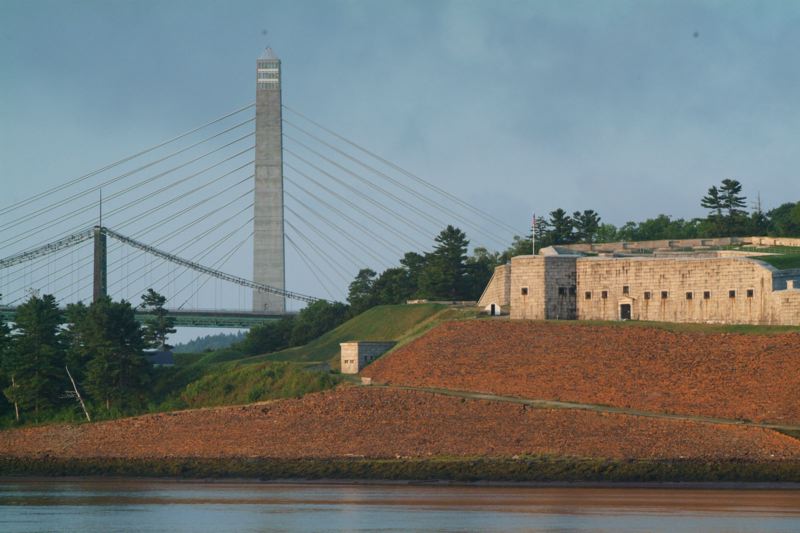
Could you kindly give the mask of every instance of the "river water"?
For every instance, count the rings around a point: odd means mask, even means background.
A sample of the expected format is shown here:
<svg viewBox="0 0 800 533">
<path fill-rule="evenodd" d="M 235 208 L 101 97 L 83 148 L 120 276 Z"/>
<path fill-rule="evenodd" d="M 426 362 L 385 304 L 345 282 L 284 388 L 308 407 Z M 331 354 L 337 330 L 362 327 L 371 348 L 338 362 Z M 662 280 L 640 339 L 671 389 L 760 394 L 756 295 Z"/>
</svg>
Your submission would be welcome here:
<svg viewBox="0 0 800 533">
<path fill-rule="evenodd" d="M 1 480 L 0 485 L 0 532 L 66 531 L 95 532 L 134 531 L 178 531 L 205 532 L 236 531 L 396 531 L 417 530 L 456 531 L 716 531 L 800 531 L 800 490 L 737 490 L 630 488 L 559 488 L 404 485 L 287 484 L 173 482 L 140 480 Z"/>
</svg>

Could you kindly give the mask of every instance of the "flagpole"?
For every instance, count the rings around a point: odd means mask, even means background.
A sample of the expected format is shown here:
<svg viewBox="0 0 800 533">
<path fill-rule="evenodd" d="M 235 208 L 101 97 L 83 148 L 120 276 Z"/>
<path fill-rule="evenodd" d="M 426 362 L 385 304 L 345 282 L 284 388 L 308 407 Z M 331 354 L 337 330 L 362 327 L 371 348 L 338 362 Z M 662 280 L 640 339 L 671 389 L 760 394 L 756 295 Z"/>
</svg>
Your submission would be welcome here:
<svg viewBox="0 0 800 533">
<path fill-rule="evenodd" d="M 532 249 L 532 254 L 535 255 L 535 237 L 536 219 L 535 214 L 534 212 L 532 219 L 531 233 Z"/>
</svg>

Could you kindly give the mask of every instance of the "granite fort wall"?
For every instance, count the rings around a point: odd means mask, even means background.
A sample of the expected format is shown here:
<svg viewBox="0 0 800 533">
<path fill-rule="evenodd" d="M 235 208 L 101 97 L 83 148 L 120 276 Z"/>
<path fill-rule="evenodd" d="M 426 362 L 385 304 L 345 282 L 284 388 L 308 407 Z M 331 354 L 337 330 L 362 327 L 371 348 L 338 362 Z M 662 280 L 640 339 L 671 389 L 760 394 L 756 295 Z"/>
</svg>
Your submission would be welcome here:
<svg viewBox="0 0 800 533">
<path fill-rule="evenodd" d="M 728 246 L 732 245 L 779 246 L 800 247 L 800 238 L 772 237 L 765 237 L 735 237 L 692 239 L 656 240 L 646 241 L 624 241 L 608 243 L 574 244 L 560 245 L 556 247 L 569 250 L 583 252 L 619 252 L 644 249 L 656 250 L 661 249 L 678 249 Z"/>
<path fill-rule="evenodd" d="M 800 238 L 776 237 L 750 237 L 751 243 L 758 246 L 777 246 L 800 247 Z"/>
<path fill-rule="evenodd" d="M 506 264 L 496 267 L 491 278 L 478 302 L 478 307 L 487 310 L 493 304 L 500 306 L 506 313 L 510 304 L 511 284 L 511 264 Z"/>
<path fill-rule="evenodd" d="M 344 374 L 356 374 L 365 366 L 379 357 L 389 350 L 395 345 L 395 341 L 352 341 L 348 342 L 340 343 L 340 350 L 341 372 Z"/>
<path fill-rule="evenodd" d="M 511 277 L 510 298 L 512 319 L 573 319 L 577 317 L 576 306 L 576 256 L 515 256 L 511 262 Z"/>
<path fill-rule="evenodd" d="M 620 309 L 623 304 L 630 305 L 632 319 L 677 322 L 773 324 L 800 324 L 800 290 L 785 290 L 773 291 L 773 275 L 777 270 L 763 263 L 748 258 L 581 258 L 577 262 L 578 319 L 616 320 L 621 318 Z"/>
</svg>

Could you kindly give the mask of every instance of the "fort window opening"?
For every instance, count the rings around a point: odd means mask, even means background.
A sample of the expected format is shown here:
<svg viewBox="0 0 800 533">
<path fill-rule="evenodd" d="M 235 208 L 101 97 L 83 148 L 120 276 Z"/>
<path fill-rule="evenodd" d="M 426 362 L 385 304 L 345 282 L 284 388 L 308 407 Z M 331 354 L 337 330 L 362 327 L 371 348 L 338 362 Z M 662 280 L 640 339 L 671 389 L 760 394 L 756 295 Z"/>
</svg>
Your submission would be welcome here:
<svg viewBox="0 0 800 533">
<path fill-rule="evenodd" d="M 667 299 L 668 297 L 668 291 L 661 291 L 661 299 Z"/>
<path fill-rule="evenodd" d="M 746 295 L 748 298 L 752 298 L 754 295 L 754 290 L 752 289 L 747 289 Z"/>
<path fill-rule="evenodd" d="M 630 292 L 629 287 L 628 285 L 624 285 L 622 289 L 623 294 L 628 295 Z"/>
<path fill-rule="evenodd" d="M 592 292 L 590 291 L 586 291 L 585 294 L 585 300 L 591 300 L 592 296 Z"/>
<path fill-rule="evenodd" d="M 704 291 L 703 296 L 703 298 L 707 300 L 710 299 L 711 295 L 711 292 L 709 291 Z"/>
<path fill-rule="evenodd" d="M 693 293 L 691 292 L 686 292 L 686 299 L 688 300 L 692 300 L 693 298 Z"/>
<path fill-rule="evenodd" d="M 608 295 L 608 291 L 605 291 L 605 290 L 601 292 L 601 298 L 603 299 L 607 299 Z"/>
<path fill-rule="evenodd" d="M 736 296 L 736 291 L 734 290 L 729 290 L 729 298 L 735 298 Z"/>
<path fill-rule="evenodd" d="M 646 300 L 650 300 L 651 298 L 651 292 L 649 291 L 645 291 L 644 294 L 644 299 Z"/>
<path fill-rule="evenodd" d="M 521 295 L 525 296 L 528 295 L 528 287 L 522 287 L 521 290 Z"/>
</svg>

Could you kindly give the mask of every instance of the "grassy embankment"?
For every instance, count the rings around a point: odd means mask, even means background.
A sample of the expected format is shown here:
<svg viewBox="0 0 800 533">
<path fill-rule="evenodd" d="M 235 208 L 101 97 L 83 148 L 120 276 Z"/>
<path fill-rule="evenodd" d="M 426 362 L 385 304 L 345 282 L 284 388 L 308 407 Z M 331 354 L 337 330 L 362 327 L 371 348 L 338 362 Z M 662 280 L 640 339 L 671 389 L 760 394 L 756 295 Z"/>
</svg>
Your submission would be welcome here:
<svg viewBox="0 0 800 533">
<path fill-rule="evenodd" d="M 295 347 L 270 354 L 246 357 L 232 349 L 220 350 L 206 354 L 182 354 L 178 356 L 176 368 L 162 373 L 162 378 L 155 392 L 165 398 L 158 410 L 166 408 L 184 408 L 241 404 L 272 399 L 295 397 L 333 387 L 340 381 L 339 377 L 329 373 L 330 368 L 339 369 L 339 343 L 352 340 L 396 340 L 399 346 L 420 335 L 435 325 L 449 319 L 475 317 L 475 311 L 457 309 L 437 304 L 379 306 L 364 312 L 331 331 L 303 346 Z"/>
<path fill-rule="evenodd" d="M 776 255 L 753 256 L 753 258 L 767 263 L 781 270 L 800 268 L 800 248 L 796 247 L 788 247 L 784 246 L 772 247 L 748 247 L 736 248 L 743 251 L 747 251 L 768 253 Z"/>
<path fill-rule="evenodd" d="M 502 482 L 767 482 L 800 483 L 800 462 L 707 461 L 697 460 L 617 460 L 540 456 L 516 456 L 512 458 L 454 457 L 419 459 L 301 459 L 290 460 L 241 458 L 213 459 L 179 458 L 138 459 L 98 459 L 18 458 L 0 457 L 0 476 L 93 476 L 163 477 L 191 479 L 228 478 L 270 480 L 303 479 L 307 480 L 322 479 L 434 481 L 472 482 L 477 481 Z"/>
<path fill-rule="evenodd" d="M 396 348 L 420 336 L 436 325 L 448 320 L 475 318 L 478 314 L 474 308 L 456 308 L 438 304 L 415 304 L 413 305 L 388 305 L 375 307 L 357 316 L 331 331 L 303 346 L 290 348 L 270 354 L 259 355 L 241 360 L 241 363 L 257 363 L 267 361 L 287 361 L 311 363 L 326 363 L 335 369 L 339 368 L 339 343 L 354 340 L 393 340 L 398 342 Z"/>
</svg>

